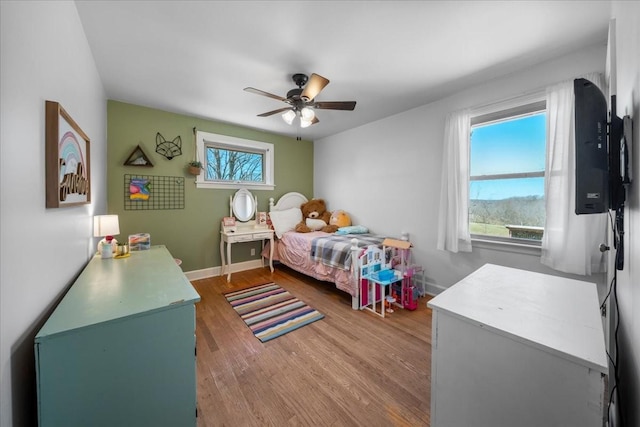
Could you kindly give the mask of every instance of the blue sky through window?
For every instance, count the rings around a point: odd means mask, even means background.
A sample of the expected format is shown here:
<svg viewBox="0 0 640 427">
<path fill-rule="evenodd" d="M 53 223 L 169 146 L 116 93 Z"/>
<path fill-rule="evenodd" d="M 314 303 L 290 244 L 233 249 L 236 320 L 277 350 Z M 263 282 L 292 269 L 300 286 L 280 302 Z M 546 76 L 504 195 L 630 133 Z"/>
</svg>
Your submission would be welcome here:
<svg viewBox="0 0 640 427">
<path fill-rule="evenodd" d="M 546 137 L 546 114 L 542 112 L 536 114 L 509 120 L 473 127 L 471 138 L 470 159 L 470 176 L 544 171 L 545 163 Z M 528 178 L 471 181 L 470 188 L 470 199 L 493 200 L 500 200 L 512 197 L 544 196 L 544 177 Z"/>
</svg>

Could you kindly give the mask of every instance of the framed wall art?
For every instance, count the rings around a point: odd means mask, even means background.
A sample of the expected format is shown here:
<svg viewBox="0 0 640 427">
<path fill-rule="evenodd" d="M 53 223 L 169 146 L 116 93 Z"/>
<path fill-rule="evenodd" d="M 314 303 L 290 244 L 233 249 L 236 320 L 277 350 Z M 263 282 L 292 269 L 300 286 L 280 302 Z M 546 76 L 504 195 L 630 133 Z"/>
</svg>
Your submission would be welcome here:
<svg viewBox="0 0 640 427">
<path fill-rule="evenodd" d="M 52 101 L 46 101 L 45 106 L 45 146 L 46 208 L 57 208 L 91 203 L 90 165 L 90 140 L 77 124 L 62 107 L 59 103 Z"/>
</svg>

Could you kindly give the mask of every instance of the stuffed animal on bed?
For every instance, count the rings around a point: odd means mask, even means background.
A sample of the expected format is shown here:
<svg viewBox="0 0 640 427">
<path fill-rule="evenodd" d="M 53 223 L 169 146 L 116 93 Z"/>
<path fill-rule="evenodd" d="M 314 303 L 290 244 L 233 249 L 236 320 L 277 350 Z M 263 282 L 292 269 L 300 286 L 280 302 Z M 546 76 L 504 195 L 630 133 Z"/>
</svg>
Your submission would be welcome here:
<svg viewBox="0 0 640 427">
<path fill-rule="evenodd" d="M 329 233 L 333 233 L 337 231 L 339 227 L 338 226 L 329 224 L 332 213 L 326 210 L 326 202 L 322 199 L 312 199 L 307 202 L 302 204 L 300 208 L 302 213 L 302 221 L 296 225 L 295 232 L 306 233 L 313 231 L 323 231 Z"/>
<path fill-rule="evenodd" d="M 335 225 L 340 228 L 350 226 L 352 225 L 350 217 L 348 213 L 342 210 L 336 210 L 332 212 L 329 223 L 331 225 Z"/>
</svg>

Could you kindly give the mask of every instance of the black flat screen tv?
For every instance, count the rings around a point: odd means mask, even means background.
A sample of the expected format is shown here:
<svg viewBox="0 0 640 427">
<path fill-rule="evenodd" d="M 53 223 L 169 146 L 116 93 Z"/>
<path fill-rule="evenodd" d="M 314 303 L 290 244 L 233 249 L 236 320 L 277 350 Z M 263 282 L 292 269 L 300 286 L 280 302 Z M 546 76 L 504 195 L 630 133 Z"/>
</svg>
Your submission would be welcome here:
<svg viewBox="0 0 640 427">
<path fill-rule="evenodd" d="M 616 210 L 624 204 L 625 192 L 622 182 L 620 166 L 620 143 L 622 131 L 622 120 L 615 115 L 615 96 L 612 97 L 612 104 L 611 119 L 609 120 L 607 101 L 601 90 L 594 84 L 585 78 L 574 79 L 575 109 L 575 158 L 576 162 L 575 179 L 575 214 L 592 214 L 608 212 L 608 210 Z"/>
</svg>

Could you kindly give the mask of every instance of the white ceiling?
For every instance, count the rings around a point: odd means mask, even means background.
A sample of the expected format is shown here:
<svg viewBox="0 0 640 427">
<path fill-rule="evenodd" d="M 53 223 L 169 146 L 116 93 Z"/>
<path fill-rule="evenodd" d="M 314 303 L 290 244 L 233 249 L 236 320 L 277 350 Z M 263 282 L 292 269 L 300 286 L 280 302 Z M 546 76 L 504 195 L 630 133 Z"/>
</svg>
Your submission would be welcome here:
<svg viewBox="0 0 640 427">
<path fill-rule="evenodd" d="M 312 140 L 333 134 L 434 101 L 473 85 L 561 55 L 585 46 L 605 43 L 610 13 L 610 1 L 94 1 L 76 0 L 76 4 L 108 98 L 154 108 Z M 317 97 L 318 101 L 358 101 L 354 111 L 318 110 L 320 122 L 306 129 L 286 125 L 279 115 L 263 118 L 256 115 L 285 106 L 284 102 L 242 91 L 248 85 L 283 97 L 294 85 L 291 74 L 316 72 L 332 81 Z"/>
</svg>

